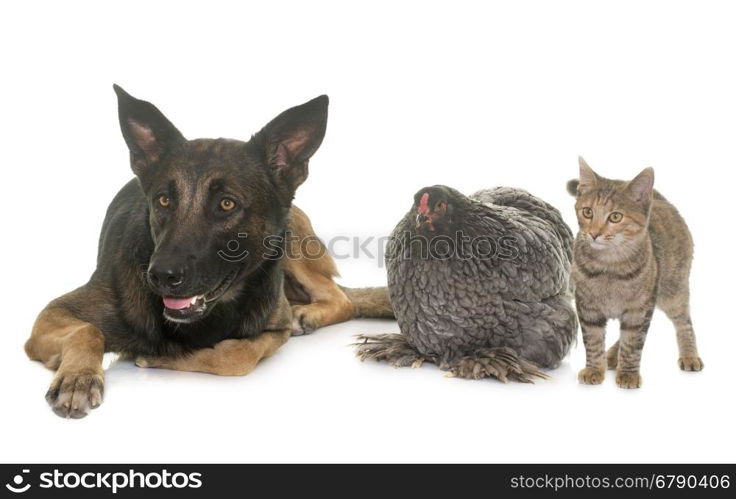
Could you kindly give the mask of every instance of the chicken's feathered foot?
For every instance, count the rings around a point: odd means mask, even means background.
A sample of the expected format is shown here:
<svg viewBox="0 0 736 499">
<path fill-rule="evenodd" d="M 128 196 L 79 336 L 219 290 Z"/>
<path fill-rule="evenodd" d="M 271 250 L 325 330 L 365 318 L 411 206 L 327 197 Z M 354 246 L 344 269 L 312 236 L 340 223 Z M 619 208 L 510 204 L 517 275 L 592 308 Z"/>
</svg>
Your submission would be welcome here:
<svg viewBox="0 0 736 499">
<path fill-rule="evenodd" d="M 395 367 L 403 367 L 410 366 L 414 368 L 419 368 L 426 359 L 421 355 L 411 346 L 403 335 L 399 334 L 382 334 L 373 336 L 361 335 L 357 335 L 358 342 L 353 344 L 356 348 L 356 356 L 362 361 L 368 360 L 385 361 Z"/>
<path fill-rule="evenodd" d="M 533 383 L 533 378 L 549 379 L 549 376 L 544 373 L 533 363 L 518 356 L 514 350 L 506 347 L 479 349 L 473 355 L 462 358 L 455 363 L 450 365 L 450 376 L 472 379 L 480 379 L 488 377 L 493 377 L 505 383 L 510 379 L 526 383 Z"/>
</svg>

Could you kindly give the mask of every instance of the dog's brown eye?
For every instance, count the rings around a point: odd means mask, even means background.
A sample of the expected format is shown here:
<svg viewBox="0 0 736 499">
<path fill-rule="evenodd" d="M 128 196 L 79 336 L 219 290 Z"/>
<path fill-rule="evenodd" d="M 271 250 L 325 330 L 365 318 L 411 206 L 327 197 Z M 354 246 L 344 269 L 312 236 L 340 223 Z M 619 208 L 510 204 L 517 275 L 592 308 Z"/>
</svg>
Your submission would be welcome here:
<svg viewBox="0 0 736 499">
<path fill-rule="evenodd" d="M 589 207 L 584 207 L 582 210 L 582 214 L 585 218 L 589 218 L 589 219 L 593 217 L 593 210 Z"/>
<path fill-rule="evenodd" d="M 622 220 L 623 216 L 620 212 L 612 212 L 609 216 L 609 221 L 612 223 L 618 223 Z"/>
<path fill-rule="evenodd" d="M 220 202 L 219 207 L 224 211 L 230 211 L 235 208 L 236 204 L 232 199 L 228 198 L 223 198 Z"/>
<path fill-rule="evenodd" d="M 162 207 L 167 208 L 168 208 L 170 204 L 170 200 L 167 196 L 163 195 L 162 194 L 159 198 L 159 202 Z"/>
</svg>

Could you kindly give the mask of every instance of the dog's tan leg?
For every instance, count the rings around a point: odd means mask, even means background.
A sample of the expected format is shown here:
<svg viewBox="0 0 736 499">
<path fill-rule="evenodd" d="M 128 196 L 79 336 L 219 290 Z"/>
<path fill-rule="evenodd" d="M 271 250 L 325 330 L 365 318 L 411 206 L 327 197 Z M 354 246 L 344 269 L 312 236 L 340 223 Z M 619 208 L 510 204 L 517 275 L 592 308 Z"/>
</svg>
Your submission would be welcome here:
<svg viewBox="0 0 736 499">
<path fill-rule="evenodd" d="M 138 367 L 163 368 L 184 371 L 200 372 L 225 376 L 240 376 L 248 374 L 255 368 L 259 361 L 270 356 L 287 341 L 290 335 L 291 311 L 287 300 L 282 291 L 277 307 L 269 319 L 264 332 L 257 337 L 245 339 L 230 339 L 219 342 L 214 347 L 197 350 L 186 356 L 180 357 L 138 357 L 135 362 Z"/>
<path fill-rule="evenodd" d="M 102 367 L 102 360 L 104 352 L 104 337 L 100 330 L 93 325 L 77 318 L 63 308 L 50 306 L 42 311 L 34 325 L 30 339 L 26 342 L 25 351 L 31 360 L 38 360 L 48 367 L 57 371 L 45 398 L 56 414 L 63 417 L 80 418 L 86 416 L 90 410 L 99 406 L 102 401 L 104 386 L 104 375 Z"/>
<path fill-rule="evenodd" d="M 292 334 L 297 335 L 310 333 L 320 327 L 349 320 L 355 316 L 355 310 L 353 304 L 335 283 L 330 276 L 325 275 L 310 267 L 310 262 L 298 261 L 292 265 L 290 275 L 299 283 L 310 297 L 311 303 L 304 305 L 294 305 L 292 309 L 293 316 L 292 329 Z"/>
<path fill-rule="evenodd" d="M 306 214 L 296 207 L 292 207 L 290 227 L 293 238 L 284 261 L 284 271 L 289 279 L 295 283 L 306 295 L 307 303 L 294 305 L 292 309 L 293 316 L 292 335 L 309 333 L 320 327 L 348 320 L 355 316 L 355 308 L 352 302 L 332 279 L 339 275 L 334 261 L 316 235 Z"/>
<path fill-rule="evenodd" d="M 248 374 L 255 368 L 259 361 L 271 355 L 289 339 L 290 330 L 275 332 L 265 332 L 255 338 L 247 339 L 231 339 L 222 341 L 213 347 L 197 350 L 186 356 L 174 358 L 162 357 L 138 357 L 135 362 L 138 367 L 163 368 L 184 371 L 200 372 L 225 376 L 240 376 Z"/>
</svg>

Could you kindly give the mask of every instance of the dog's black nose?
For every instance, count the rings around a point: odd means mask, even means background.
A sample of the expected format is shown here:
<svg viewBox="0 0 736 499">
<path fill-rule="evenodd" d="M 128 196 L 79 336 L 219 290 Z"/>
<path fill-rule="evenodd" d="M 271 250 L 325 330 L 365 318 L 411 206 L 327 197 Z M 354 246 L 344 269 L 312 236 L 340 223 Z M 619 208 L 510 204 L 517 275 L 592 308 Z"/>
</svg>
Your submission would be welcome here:
<svg viewBox="0 0 736 499">
<path fill-rule="evenodd" d="M 184 269 L 172 265 L 160 264 L 152 264 L 149 266 L 148 273 L 149 279 L 153 285 L 163 290 L 172 290 L 179 287 L 184 283 L 185 277 Z"/>
</svg>

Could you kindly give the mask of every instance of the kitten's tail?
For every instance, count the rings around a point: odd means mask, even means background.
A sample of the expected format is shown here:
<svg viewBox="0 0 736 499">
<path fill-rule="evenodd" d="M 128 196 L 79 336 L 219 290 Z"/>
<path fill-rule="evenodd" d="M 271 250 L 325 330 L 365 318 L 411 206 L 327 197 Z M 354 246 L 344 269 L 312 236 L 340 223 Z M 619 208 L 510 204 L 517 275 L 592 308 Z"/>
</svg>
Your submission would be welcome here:
<svg viewBox="0 0 736 499">
<path fill-rule="evenodd" d="M 575 196 L 577 196 L 578 192 L 579 179 L 572 179 L 567 182 L 567 191 L 570 195 Z"/>
</svg>

